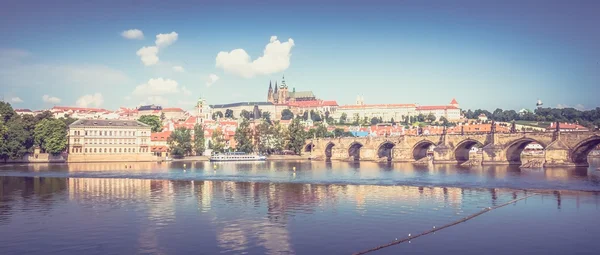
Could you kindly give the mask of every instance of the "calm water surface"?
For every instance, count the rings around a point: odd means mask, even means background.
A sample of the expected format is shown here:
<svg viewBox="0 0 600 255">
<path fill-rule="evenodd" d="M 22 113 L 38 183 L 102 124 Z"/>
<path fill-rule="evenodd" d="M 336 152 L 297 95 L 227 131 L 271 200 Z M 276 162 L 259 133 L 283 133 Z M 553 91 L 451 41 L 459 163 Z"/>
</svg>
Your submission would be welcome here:
<svg viewBox="0 0 600 255">
<path fill-rule="evenodd" d="M 554 169 L 522 170 L 511 167 L 484 167 L 465 169 L 449 166 L 416 167 L 406 164 L 295 162 L 275 162 L 240 164 L 185 163 L 185 171 L 182 162 L 164 163 L 135 163 L 126 169 L 124 164 L 0 165 L 0 254 L 330 254 L 350 254 L 452 222 L 491 206 L 498 205 L 529 194 L 537 195 L 492 211 L 467 222 L 412 241 L 374 252 L 378 254 L 597 254 L 600 248 L 600 173 L 594 165 L 586 169 Z"/>
</svg>

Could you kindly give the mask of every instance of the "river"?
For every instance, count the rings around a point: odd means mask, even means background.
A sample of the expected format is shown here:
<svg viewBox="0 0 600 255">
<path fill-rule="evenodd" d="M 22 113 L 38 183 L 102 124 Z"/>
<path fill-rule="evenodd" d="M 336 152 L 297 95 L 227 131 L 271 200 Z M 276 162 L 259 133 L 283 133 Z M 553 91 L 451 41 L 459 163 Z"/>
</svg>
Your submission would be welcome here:
<svg viewBox="0 0 600 255">
<path fill-rule="evenodd" d="M 600 161 L 591 158 L 592 167 L 580 169 L 522 169 L 506 166 L 463 168 L 448 165 L 416 166 L 405 164 L 291 161 L 273 161 L 258 163 L 221 163 L 199 162 L 0 165 L 0 254 L 327 254 L 352 254 L 453 222 L 472 214 L 529 195 L 534 196 L 491 211 L 466 222 L 398 245 L 376 251 L 371 254 L 524 254 L 596 254 L 600 247 L 596 240 L 600 234 Z"/>
</svg>

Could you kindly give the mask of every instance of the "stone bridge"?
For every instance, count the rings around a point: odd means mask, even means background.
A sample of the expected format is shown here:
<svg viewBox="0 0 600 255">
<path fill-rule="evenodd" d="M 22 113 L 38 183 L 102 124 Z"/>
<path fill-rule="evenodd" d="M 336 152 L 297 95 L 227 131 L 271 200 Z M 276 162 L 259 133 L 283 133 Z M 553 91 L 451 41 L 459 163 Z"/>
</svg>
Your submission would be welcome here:
<svg viewBox="0 0 600 255">
<path fill-rule="evenodd" d="M 486 165 L 511 164 L 521 164 L 521 153 L 529 143 L 536 142 L 544 148 L 545 167 L 575 166 L 588 166 L 587 156 L 600 142 L 600 132 L 585 131 L 573 132 L 555 132 L 496 133 L 482 134 L 465 134 L 411 135 L 384 137 L 342 138 L 331 138 L 307 139 L 302 154 L 316 160 L 334 160 L 351 161 L 355 160 L 378 161 L 411 162 L 419 160 L 427 156 L 428 147 L 435 145 L 433 152 L 433 163 L 441 163 L 458 164 L 469 160 L 469 152 L 474 145 L 483 150 L 482 164 Z"/>
</svg>

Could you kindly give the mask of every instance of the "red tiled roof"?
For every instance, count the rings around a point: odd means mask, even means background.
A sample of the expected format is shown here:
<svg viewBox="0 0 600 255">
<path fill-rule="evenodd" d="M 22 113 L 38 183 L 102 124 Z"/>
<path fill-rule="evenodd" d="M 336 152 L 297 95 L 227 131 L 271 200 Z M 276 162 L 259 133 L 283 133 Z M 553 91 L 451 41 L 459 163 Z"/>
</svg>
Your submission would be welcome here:
<svg viewBox="0 0 600 255">
<path fill-rule="evenodd" d="M 326 101 L 320 100 L 312 100 L 310 101 L 302 101 L 290 102 L 289 101 L 288 106 L 295 107 L 311 107 L 330 106 L 338 106 L 337 102 L 333 100 Z"/>
<path fill-rule="evenodd" d="M 168 137 L 170 136 L 172 132 L 170 131 L 162 131 L 164 132 L 151 133 L 151 141 L 167 141 Z"/>
<path fill-rule="evenodd" d="M 413 108 L 417 106 L 414 104 L 370 104 L 368 105 L 345 105 L 338 107 L 341 109 L 351 109 L 370 108 Z"/>
<path fill-rule="evenodd" d="M 420 110 L 443 110 L 460 109 L 454 106 L 418 106 L 417 108 L 418 112 Z"/>
<path fill-rule="evenodd" d="M 161 111 L 166 112 L 184 112 L 184 110 L 180 108 L 165 108 Z"/>
<path fill-rule="evenodd" d="M 152 152 L 166 152 L 168 151 L 168 147 L 166 146 L 152 146 L 151 149 Z"/>
<path fill-rule="evenodd" d="M 56 106 L 55 106 L 50 110 L 54 110 L 71 111 L 78 111 L 97 112 L 108 112 L 108 110 L 99 108 L 92 108 L 74 107 Z"/>
<path fill-rule="evenodd" d="M 581 130 L 584 131 L 589 129 L 585 127 L 574 123 L 560 123 L 559 126 L 560 129 L 568 129 L 577 130 Z M 547 127 L 547 130 L 555 129 L 556 127 L 554 121 L 551 125 Z"/>
<path fill-rule="evenodd" d="M 455 98 L 453 98 L 450 104 L 453 105 L 454 104 L 458 104 L 458 103 Z"/>
</svg>

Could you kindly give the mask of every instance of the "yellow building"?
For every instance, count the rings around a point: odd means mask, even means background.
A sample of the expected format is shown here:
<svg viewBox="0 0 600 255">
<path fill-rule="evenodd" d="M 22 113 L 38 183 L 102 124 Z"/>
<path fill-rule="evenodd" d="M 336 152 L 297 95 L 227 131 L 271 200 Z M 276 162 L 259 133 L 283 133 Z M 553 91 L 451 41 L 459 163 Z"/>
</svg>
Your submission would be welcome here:
<svg viewBox="0 0 600 255">
<path fill-rule="evenodd" d="M 154 160 L 150 147 L 151 127 L 138 121 L 126 120 L 92 120 L 82 119 L 76 121 L 69 126 L 68 139 L 68 162 L 97 162 L 120 161 L 149 161 Z"/>
</svg>

